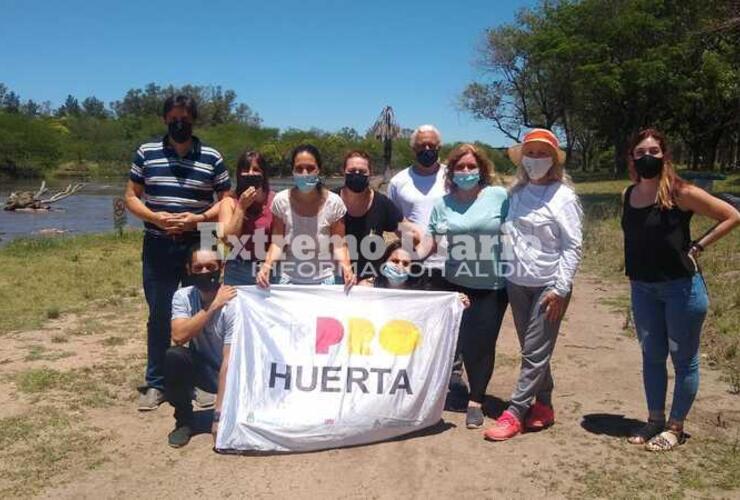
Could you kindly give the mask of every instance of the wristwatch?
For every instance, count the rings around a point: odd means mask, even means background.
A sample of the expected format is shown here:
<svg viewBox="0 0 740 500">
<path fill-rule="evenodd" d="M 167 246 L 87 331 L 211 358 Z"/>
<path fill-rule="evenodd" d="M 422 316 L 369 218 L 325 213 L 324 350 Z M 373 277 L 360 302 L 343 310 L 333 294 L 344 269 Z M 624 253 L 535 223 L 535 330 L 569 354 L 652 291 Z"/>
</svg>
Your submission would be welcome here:
<svg viewBox="0 0 740 500">
<path fill-rule="evenodd" d="M 214 423 L 218 423 L 220 420 L 221 412 L 216 410 L 216 411 L 213 412 L 213 421 Z"/>
</svg>

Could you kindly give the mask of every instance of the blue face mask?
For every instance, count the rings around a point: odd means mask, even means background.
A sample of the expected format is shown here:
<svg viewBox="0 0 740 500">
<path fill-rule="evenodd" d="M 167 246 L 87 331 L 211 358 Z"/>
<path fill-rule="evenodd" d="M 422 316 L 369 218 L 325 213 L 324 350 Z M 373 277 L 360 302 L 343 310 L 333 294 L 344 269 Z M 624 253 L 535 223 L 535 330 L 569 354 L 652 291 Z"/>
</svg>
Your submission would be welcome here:
<svg viewBox="0 0 740 500">
<path fill-rule="evenodd" d="M 393 265 L 387 264 L 389 263 L 384 263 L 381 267 L 381 271 L 382 275 L 386 277 L 391 284 L 395 285 L 399 285 L 407 281 L 409 277 L 409 273 L 404 270 L 397 268 Z"/>
<path fill-rule="evenodd" d="M 455 172 L 453 176 L 453 183 L 463 190 L 466 191 L 473 189 L 479 183 L 480 179 L 480 174 L 478 170 L 474 171 L 468 172 Z"/>
<path fill-rule="evenodd" d="M 303 193 L 307 193 L 316 188 L 318 184 L 319 180 L 317 174 L 294 174 L 293 178 L 295 186 Z"/>
</svg>

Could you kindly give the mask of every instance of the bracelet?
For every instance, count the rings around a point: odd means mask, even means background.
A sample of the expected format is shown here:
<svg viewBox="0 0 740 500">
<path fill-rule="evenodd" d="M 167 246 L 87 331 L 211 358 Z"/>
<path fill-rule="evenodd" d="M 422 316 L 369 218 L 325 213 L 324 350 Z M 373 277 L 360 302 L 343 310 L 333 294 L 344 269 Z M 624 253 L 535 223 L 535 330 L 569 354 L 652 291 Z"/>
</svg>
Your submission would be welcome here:
<svg viewBox="0 0 740 500">
<path fill-rule="evenodd" d="M 698 242 L 693 242 L 691 246 L 691 248 L 695 248 L 702 252 L 704 251 L 704 246 L 702 245 Z"/>
<path fill-rule="evenodd" d="M 220 420 L 221 412 L 216 410 L 213 413 L 213 421 L 214 423 L 218 423 Z"/>
</svg>

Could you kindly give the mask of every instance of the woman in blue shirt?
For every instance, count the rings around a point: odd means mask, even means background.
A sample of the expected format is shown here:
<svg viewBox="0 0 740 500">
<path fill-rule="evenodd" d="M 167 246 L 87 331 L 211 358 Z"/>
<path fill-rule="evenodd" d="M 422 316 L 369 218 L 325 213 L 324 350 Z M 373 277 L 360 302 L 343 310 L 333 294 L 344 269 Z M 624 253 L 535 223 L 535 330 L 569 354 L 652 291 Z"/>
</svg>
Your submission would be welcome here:
<svg viewBox="0 0 740 500">
<path fill-rule="evenodd" d="M 434 236 L 432 247 L 447 247 L 444 275 L 448 289 L 469 296 L 470 305 L 463 314 L 457 349 L 461 352 L 470 387 L 466 424 L 467 428 L 480 428 L 484 422 L 482 405 L 486 389 L 493 372 L 496 342 L 508 300 L 504 281 L 500 271 L 500 226 L 507 208 L 507 192 L 502 186 L 491 186 L 494 167 L 482 149 L 470 144 L 463 144 L 451 152 L 447 163 L 446 182 L 449 193 L 440 199 L 433 208 L 428 228 L 429 234 Z"/>
</svg>

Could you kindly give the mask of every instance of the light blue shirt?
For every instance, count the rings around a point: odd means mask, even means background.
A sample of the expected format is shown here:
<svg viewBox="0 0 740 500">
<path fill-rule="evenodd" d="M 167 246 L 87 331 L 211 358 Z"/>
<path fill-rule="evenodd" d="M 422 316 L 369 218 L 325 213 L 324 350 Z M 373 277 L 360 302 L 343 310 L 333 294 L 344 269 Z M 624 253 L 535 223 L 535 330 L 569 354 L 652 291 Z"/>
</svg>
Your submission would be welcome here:
<svg viewBox="0 0 740 500">
<path fill-rule="evenodd" d="M 445 279 L 453 284 L 474 289 L 500 289 L 505 287 L 505 280 L 500 274 L 501 248 L 500 242 L 501 224 L 505 219 L 508 208 L 507 190 L 499 186 L 486 186 L 479 193 L 476 199 L 469 202 L 459 202 L 451 192 L 438 200 L 431 213 L 428 231 L 435 236 L 444 236 L 447 244 L 447 257 L 445 263 Z"/>
<path fill-rule="evenodd" d="M 231 344 L 233 335 L 233 326 L 235 315 L 235 311 L 232 304 L 233 300 L 214 313 L 203 328 L 202 332 L 190 340 L 189 347 L 198 357 L 199 362 L 195 368 L 200 374 L 202 380 L 208 381 L 217 388 L 218 382 L 218 376 L 222 361 L 224 344 Z M 172 309 L 172 319 L 193 317 L 203 308 L 199 291 L 193 286 L 189 286 L 178 289 L 173 296 Z"/>
</svg>

